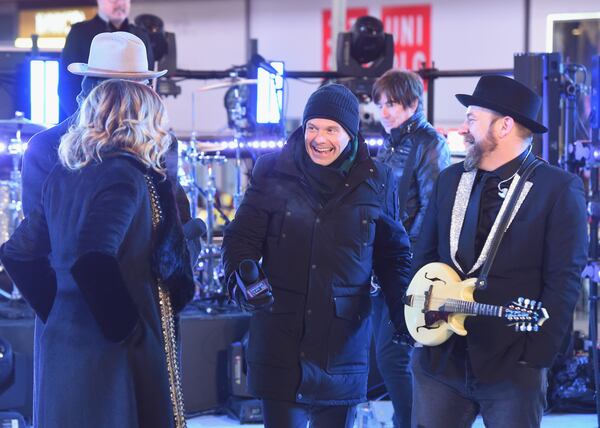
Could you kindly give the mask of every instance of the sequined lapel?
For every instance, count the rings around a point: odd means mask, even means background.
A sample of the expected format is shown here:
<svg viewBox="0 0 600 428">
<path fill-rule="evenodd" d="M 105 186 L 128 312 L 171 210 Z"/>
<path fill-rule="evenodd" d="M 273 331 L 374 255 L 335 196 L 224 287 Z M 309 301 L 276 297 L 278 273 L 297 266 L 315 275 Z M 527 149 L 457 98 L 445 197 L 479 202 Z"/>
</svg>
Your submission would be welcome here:
<svg viewBox="0 0 600 428">
<path fill-rule="evenodd" d="M 464 220 L 469 199 L 476 175 L 476 169 L 468 172 L 463 173 L 457 188 L 456 194 L 452 211 L 450 230 L 450 253 L 452 261 L 457 269 L 463 273 L 462 269 L 456 259 L 456 255 L 458 248 L 458 243 Z"/>
</svg>

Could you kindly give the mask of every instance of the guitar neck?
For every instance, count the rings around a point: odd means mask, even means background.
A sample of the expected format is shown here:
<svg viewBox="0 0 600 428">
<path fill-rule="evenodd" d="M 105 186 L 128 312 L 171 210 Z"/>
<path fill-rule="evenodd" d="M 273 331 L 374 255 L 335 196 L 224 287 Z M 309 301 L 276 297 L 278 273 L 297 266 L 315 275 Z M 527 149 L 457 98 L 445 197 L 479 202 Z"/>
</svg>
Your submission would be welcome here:
<svg viewBox="0 0 600 428">
<path fill-rule="evenodd" d="M 478 315 L 500 317 L 504 317 L 504 308 L 501 306 L 479 303 L 471 301 L 467 301 L 452 299 L 448 299 L 443 306 L 443 310 L 447 312 L 468 314 L 471 315 Z"/>
</svg>

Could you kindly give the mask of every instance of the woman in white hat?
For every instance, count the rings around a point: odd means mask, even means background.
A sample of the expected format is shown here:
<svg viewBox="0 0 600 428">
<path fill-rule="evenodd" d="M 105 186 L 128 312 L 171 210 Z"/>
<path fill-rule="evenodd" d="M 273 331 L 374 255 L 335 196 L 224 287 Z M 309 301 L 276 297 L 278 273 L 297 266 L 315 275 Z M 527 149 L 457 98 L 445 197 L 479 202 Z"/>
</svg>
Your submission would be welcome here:
<svg viewBox="0 0 600 428">
<path fill-rule="evenodd" d="M 170 180 L 166 180 L 162 160 L 171 140 L 166 130 L 166 113 L 158 95 L 146 85 L 129 81 L 110 79 L 97 86 L 84 101 L 75 124 L 62 139 L 59 149 L 60 166 L 55 167 L 45 183 L 41 206 L 33 211 L 0 249 L 0 260 L 44 325 L 37 351 L 40 359 L 36 381 L 36 426 L 47 428 L 92 427 L 185 427 L 178 372 L 173 317 L 193 295 L 194 287 L 188 253 L 175 206 Z"/>
</svg>

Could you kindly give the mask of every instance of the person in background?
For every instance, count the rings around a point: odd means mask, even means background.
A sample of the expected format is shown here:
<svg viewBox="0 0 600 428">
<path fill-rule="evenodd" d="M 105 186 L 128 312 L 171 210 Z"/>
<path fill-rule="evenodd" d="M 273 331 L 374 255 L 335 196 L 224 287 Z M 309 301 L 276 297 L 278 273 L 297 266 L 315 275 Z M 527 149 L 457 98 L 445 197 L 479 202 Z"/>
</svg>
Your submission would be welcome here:
<svg viewBox="0 0 600 428">
<path fill-rule="evenodd" d="M 67 68 L 70 63 L 84 63 L 89 57 L 91 43 L 95 36 L 101 33 L 118 31 L 131 33 L 141 39 L 146 48 L 147 63 L 152 70 L 154 66 L 154 57 L 147 31 L 130 23 L 128 18 L 130 11 L 130 0 L 97 0 L 98 14 L 92 19 L 74 24 L 67 36 L 60 60 L 59 75 L 59 100 L 61 121 L 70 116 L 78 109 L 77 97 L 81 90 L 82 78 L 69 72 Z"/>
<path fill-rule="evenodd" d="M 231 295 L 245 308 L 254 311 L 251 321 L 247 354 L 249 391 L 262 400 L 266 428 L 306 427 L 307 421 L 314 428 L 353 427 L 357 404 L 366 400 L 371 330 L 370 321 L 371 308 L 370 289 L 372 271 L 376 272 L 394 320 L 403 325 L 403 292 L 408 283 L 410 253 L 408 236 L 397 218 L 396 182 L 390 169 L 370 158 L 367 146 L 359 132 L 359 111 L 357 98 L 344 86 L 333 84 L 322 87 L 311 95 L 305 107 L 302 125 L 290 137 L 281 152 L 260 157 L 253 169 L 251 181 L 235 218 L 224 231 L 223 258 Z M 254 296 L 248 291 L 255 288 L 255 279 L 260 279 L 264 291 Z"/>
<path fill-rule="evenodd" d="M 398 184 L 398 200 L 400 217 L 409 235 L 413 247 L 419 238 L 419 234 L 434 184 L 441 170 L 450 165 L 450 154 L 445 138 L 426 120 L 423 110 L 423 84 L 420 77 L 412 71 L 393 69 L 383 74 L 373 85 L 372 98 L 379 110 L 379 119 L 385 131 L 384 143 L 377 155 L 377 160 L 390 167 Z M 373 326 L 376 351 L 376 361 L 394 408 L 394 427 L 399 428 L 410 428 L 410 421 L 412 397 L 412 377 L 410 369 L 411 348 L 408 344 L 394 343 L 393 338 L 396 328 L 390 323 L 389 314 L 382 295 L 377 293 L 373 298 Z"/>
<path fill-rule="evenodd" d="M 158 95 L 146 84 L 114 79 L 105 81 L 92 90 L 82 105 L 77 118 L 59 145 L 60 164 L 53 168 L 45 183 L 41 203 L 30 213 L 0 250 L 0 259 L 6 270 L 43 324 L 43 333 L 36 345 L 39 358 L 36 382 L 36 427 L 134 427 L 147 428 L 184 427 L 184 421 L 173 318 L 193 296 L 195 290 L 187 247 L 177 212 L 171 181 L 166 179 L 163 158 L 171 143 L 164 106 Z"/>
</svg>

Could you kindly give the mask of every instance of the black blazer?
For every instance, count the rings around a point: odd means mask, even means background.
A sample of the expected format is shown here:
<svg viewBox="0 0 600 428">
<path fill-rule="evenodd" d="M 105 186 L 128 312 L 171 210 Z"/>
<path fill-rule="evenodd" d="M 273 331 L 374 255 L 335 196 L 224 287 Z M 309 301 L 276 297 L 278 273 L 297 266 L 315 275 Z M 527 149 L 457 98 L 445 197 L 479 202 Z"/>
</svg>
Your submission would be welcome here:
<svg viewBox="0 0 600 428">
<path fill-rule="evenodd" d="M 496 305 L 505 304 L 521 296 L 542 301 L 550 316 L 537 333 L 517 333 L 500 318 L 482 317 L 470 317 L 466 320 L 468 353 L 474 373 L 479 379 L 491 381 L 500 378 L 520 361 L 539 367 L 549 367 L 558 352 L 571 320 L 580 289 L 580 274 L 587 259 L 587 225 L 584 193 L 581 180 L 576 176 L 544 163 L 535 170 L 529 180 L 533 184 L 503 238 L 489 275 L 487 289 L 475 291 L 475 301 Z M 413 273 L 428 262 L 441 261 L 460 271 L 452 260 L 450 241 L 450 229 L 453 207 L 459 182 L 464 171 L 463 162 L 443 170 L 436 183 L 420 237 L 416 245 L 412 269 Z M 442 371 L 456 341 L 456 337 L 439 346 L 426 348 L 418 362 L 427 372 Z M 469 276 L 475 276 L 480 272 L 476 271 Z"/>
</svg>

